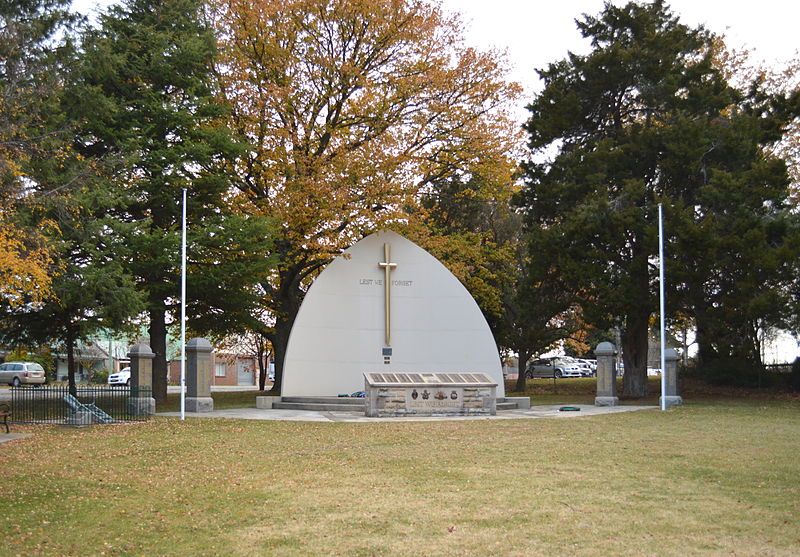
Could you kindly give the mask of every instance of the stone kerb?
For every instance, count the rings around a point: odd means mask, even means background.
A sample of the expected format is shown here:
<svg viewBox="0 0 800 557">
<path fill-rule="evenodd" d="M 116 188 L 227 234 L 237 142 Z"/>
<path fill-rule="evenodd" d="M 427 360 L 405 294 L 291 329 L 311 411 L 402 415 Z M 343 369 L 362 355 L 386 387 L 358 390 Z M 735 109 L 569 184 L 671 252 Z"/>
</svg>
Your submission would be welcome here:
<svg viewBox="0 0 800 557">
<path fill-rule="evenodd" d="M 201 338 L 193 338 L 186 344 L 187 370 L 187 395 L 185 400 L 186 411 L 199 413 L 204 412 L 212 412 L 214 408 L 213 400 L 210 389 L 212 377 L 212 354 L 213 348 L 208 340 Z"/>
<path fill-rule="evenodd" d="M 617 351 L 615 346 L 609 342 L 602 342 L 595 348 L 595 354 L 597 361 L 597 394 L 595 401 L 595 406 L 617 406 L 619 402 L 616 389 L 616 357 Z"/>
<path fill-rule="evenodd" d="M 147 344 L 136 344 L 129 349 L 128 356 L 130 362 L 131 374 L 130 378 L 131 396 L 128 401 L 129 411 L 132 415 L 155 414 L 155 400 L 152 394 L 152 363 L 155 355 Z"/>
<path fill-rule="evenodd" d="M 664 397 L 660 397 L 659 404 L 661 405 L 663 401 L 665 407 L 680 405 L 683 403 L 682 397 L 679 396 L 678 389 L 677 364 L 679 357 L 675 349 L 669 348 L 665 350 L 665 370 L 661 370 L 665 375 L 665 390 Z"/>
</svg>

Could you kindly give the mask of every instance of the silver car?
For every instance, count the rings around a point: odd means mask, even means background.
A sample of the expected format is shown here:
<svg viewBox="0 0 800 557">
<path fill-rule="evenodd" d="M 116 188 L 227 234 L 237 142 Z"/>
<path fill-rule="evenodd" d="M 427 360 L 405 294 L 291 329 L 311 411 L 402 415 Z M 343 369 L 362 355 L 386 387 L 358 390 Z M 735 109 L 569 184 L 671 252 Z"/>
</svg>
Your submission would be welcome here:
<svg viewBox="0 0 800 557">
<path fill-rule="evenodd" d="M 40 385 L 45 383 L 45 371 L 40 364 L 33 362 L 7 362 L 0 365 L 0 383 L 7 383 L 15 387 L 25 384 Z"/>
<path fill-rule="evenodd" d="M 562 358 L 550 358 L 535 360 L 529 364 L 526 370 L 526 378 L 543 377 L 581 377 L 581 369 L 577 364 Z"/>
</svg>

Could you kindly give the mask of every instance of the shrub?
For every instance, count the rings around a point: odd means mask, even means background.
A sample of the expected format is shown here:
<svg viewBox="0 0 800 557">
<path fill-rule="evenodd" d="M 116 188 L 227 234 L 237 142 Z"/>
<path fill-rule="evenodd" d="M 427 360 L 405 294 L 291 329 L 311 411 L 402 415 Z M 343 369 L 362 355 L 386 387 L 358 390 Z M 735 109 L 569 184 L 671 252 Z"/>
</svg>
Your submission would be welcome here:
<svg viewBox="0 0 800 557">
<path fill-rule="evenodd" d="M 107 381 L 109 374 L 107 370 L 102 369 L 100 370 L 95 370 L 90 377 L 89 383 L 98 384 L 103 384 L 107 383 Z"/>
<path fill-rule="evenodd" d="M 757 388 L 775 390 L 785 390 L 788 386 L 788 378 L 787 374 L 772 370 L 766 371 L 759 365 L 739 358 L 720 358 L 703 364 L 686 367 L 686 375 L 714 385 L 747 388 Z"/>
</svg>

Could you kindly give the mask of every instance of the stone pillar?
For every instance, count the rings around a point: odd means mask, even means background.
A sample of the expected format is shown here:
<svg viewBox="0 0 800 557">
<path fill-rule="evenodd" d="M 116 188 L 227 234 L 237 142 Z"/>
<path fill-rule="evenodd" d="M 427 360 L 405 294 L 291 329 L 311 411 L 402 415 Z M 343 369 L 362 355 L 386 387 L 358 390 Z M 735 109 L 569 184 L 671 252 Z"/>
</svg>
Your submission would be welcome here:
<svg viewBox="0 0 800 557">
<path fill-rule="evenodd" d="M 677 362 L 679 358 L 675 349 L 669 348 L 665 350 L 665 370 L 661 370 L 665 375 L 665 381 L 664 406 L 667 407 L 683 404 L 682 397 L 678 395 L 677 372 Z M 662 397 L 659 397 L 659 404 L 661 407 Z"/>
<path fill-rule="evenodd" d="M 597 394 L 595 401 L 595 406 L 614 406 L 618 405 L 618 399 L 616 391 L 616 357 L 617 352 L 615 346 L 609 342 L 602 342 L 595 348 L 595 354 L 597 361 Z"/>
<path fill-rule="evenodd" d="M 186 372 L 187 391 L 185 402 L 185 410 L 189 412 L 213 412 L 214 406 L 210 391 L 212 376 L 212 345 L 204 338 L 193 338 L 186 345 L 186 355 L 187 359 Z"/>
<path fill-rule="evenodd" d="M 127 355 L 130 360 L 131 375 L 130 382 L 131 396 L 128 403 L 130 413 L 134 415 L 155 414 L 155 401 L 152 390 L 152 363 L 155 355 L 147 344 L 138 344 L 131 347 Z"/>
</svg>

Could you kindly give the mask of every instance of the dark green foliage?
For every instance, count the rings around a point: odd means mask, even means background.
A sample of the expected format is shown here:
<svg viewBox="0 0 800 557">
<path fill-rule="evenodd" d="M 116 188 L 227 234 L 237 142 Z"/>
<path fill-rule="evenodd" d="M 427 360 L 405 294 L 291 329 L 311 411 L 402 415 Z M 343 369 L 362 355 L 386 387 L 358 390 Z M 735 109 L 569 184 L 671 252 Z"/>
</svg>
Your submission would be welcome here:
<svg viewBox="0 0 800 557">
<path fill-rule="evenodd" d="M 740 327 L 723 336 L 722 332 L 746 301 L 748 321 L 773 317 L 788 256 L 784 240 L 787 227 L 785 164 L 767 157 L 760 147 L 777 138 L 795 109 L 793 101 L 768 96 L 755 89 L 746 95 L 731 88 L 713 62 L 713 40 L 705 30 L 685 27 L 661 1 L 646 4 L 608 5 L 597 18 L 587 17 L 577 25 L 583 35 L 592 40 L 593 50 L 586 56 L 572 55 L 540 72 L 546 86 L 530 105 L 531 117 L 527 125 L 534 161 L 525 165 L 527 187 L 521 200 L 527 212 L 534 263 L 553 270 L 580 299 L 585 320 L 601 329 L 620 325 L 625 369 L 623 396 L 646 395 L 647 332 L 651 315 L 657 310 L 657 204 L 664 203 L 666 217 L 669 309 L 696 318 L 702 343 L 720 342 L 728 354 L 743 336 Z M 716 327 L 713 334 L 704 336 L 701 323 Z"/>
<path fill-rule="evenodd" d="M 217 41 L 202 15 L 203 3 L 193 0 L 131 0 L 112 8 L 100 18 L 100 28 L 85 35 L 81 74 L 74 90 L 73 106 L 83 117 L 78 147 L 83 154 L 105 164 L 121 198 L 113 214 L 119 221 L 134 224 L 125 238 L 131 256 L 122 263 L 135 278 L 138 289 L 146 293 L 151 348 L 154 352 L 154 395 L 160 402 L 166 395 L 166 352 L 167 314 L 176 312 L 180 294 L 180 241 L 182 189 L 188 189 L 189 256 L 191 277 L 188 288 L 191 312 L 212 318 L 190 328 L 222 335 L 234 328 L 229 310 L 238 307 L 240 315 L 253 300 L 254 273 L 263 276 L 270 264 L 268 226 L 262 219 L 232 216 L 227 208 L 231 177 L 226 171 L 226 162 L 242 150 L 225 126 L 226 108 L 216 102 L 212 70 Z"/>
<path fill-rule="evenodd" d="M 120 264 L 126 246 L 117 243 L 115 222 L 105 217 L 108 192 L 90 164 L 75 155 L 71 148 L 73 121 L 63 102 L 75 58 L 69 33 L 78 18 L 66 12 L 69 2 L 26 0 L 12 3 L 0 2 L 0 54 L 3 90 L 1 99 L 2 159 L 4 215 L 23 231 L 34 231 L 47 241 L 55 263 L 46 270 L 51 279 L 51 296 L 42 301 L 9 306 L 3 301 L 0 334 L 7 345 L 41 346 L 56 343 L 67 352 L 70 386 L 75 389 L 75 345 L 105 328 L 121 328 L 142 309 L 140 297 L 133 289 L 133 283 Z"/>
<path fill-rule="evenodd" d="M 3 199 L 9 197 L 9 187 L 19 183 L 13 178 L 13 167 L 32 158 L 43 159 L 54 132 L 63 130 L 63 115 L 57 108 L 65 66 L 71 53 L 70 31 L 80 20 L 68 12 L 69 0 L 0 0 L 0 171 Z"/>
<path fill-rule="evenodd" d="M 41 305 L 7 309 L 0 334 L 6 343 L 37 345 L 56 343 L 67 353 L 69 386 L 75 392 L 75 350 L 80 341 L 87 340 L 106 329 L 122 333 L 134 327 L 133 319 L 144 309 L 142 293 L 136 290 L 133 279 L 126 271 L 122 262 L 129 258 L 129 248 L 125 242 L 126 225 L 105 216 L 106 205 L 104 196 L 100 195 L 102 185 L 92 184 L 96 187 L 74 189 L 68 194 L 48 197 L 41 210 L 30 215 L 32 220 L 49 219 L 56 223 L 51 239 L 55 246 L 59 266 L 52 282 L 53 296 Z"/>
</svg>

